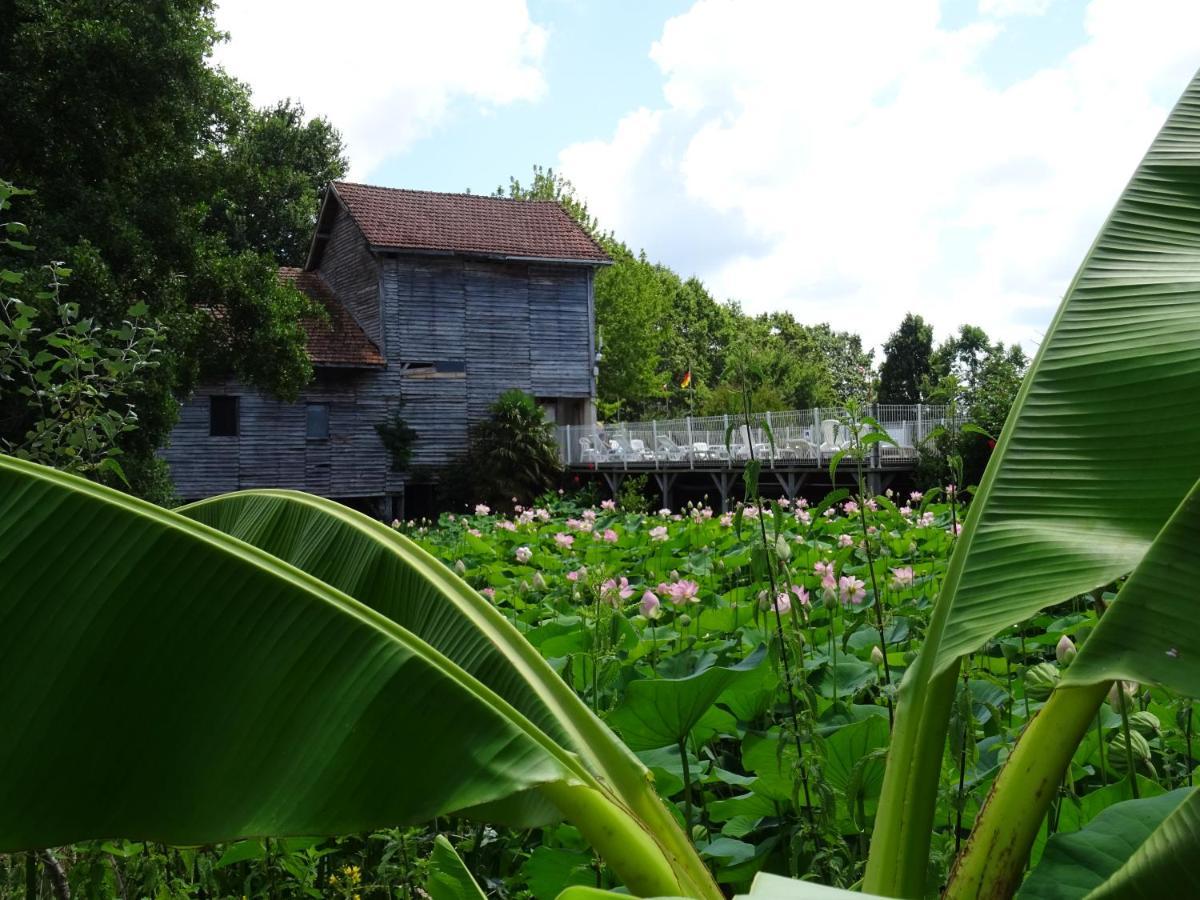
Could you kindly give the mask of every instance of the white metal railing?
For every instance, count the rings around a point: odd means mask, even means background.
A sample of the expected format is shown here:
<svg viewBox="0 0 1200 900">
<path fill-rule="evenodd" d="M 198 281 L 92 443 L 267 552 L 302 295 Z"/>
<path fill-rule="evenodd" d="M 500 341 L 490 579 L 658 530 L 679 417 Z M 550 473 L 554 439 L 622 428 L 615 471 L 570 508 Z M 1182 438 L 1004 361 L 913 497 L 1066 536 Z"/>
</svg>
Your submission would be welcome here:
<svg viewBox="0 0 1200 900">
<path fill-rule="evenodd" d="M 804 410 L 778 411 L 752 414 L 757 428 L 740 424 L 741 417 L 728 415 L 633 422 L 620 422 L 559 426 L 556 431 L 563 464 L 628 469 L 685 469 L 741 466 L 752 456 L 768 465 L 825 466 L 834 454 L 853 445 L 849 412 L 837 406 Z M 871 463 L 877 467 L 910 465 L 934 428 L 957 428 L 965 419 L 952 415 L 950 406 L 875 404 L 860 410 L 860 416 L 871 416 L 888 432 L 896 445 L 881 442 L 870 445 Z"/>
</svg>

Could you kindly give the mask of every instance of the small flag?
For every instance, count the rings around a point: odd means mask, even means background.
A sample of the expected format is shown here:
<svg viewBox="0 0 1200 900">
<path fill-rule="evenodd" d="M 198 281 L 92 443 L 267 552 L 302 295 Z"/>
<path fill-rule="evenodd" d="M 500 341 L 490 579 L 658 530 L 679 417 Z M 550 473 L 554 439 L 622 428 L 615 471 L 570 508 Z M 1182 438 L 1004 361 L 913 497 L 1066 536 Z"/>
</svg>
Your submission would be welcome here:
<svg viewBox="0 0 1200 900">
<path fill-rule="evenodd" d="M 689 369 L 685 374 L 682 379 L 681 384 L 681 388 L 685 389 L 689 387 L 691 383 L 692 379 L 692 374 Z"/>
</svg>

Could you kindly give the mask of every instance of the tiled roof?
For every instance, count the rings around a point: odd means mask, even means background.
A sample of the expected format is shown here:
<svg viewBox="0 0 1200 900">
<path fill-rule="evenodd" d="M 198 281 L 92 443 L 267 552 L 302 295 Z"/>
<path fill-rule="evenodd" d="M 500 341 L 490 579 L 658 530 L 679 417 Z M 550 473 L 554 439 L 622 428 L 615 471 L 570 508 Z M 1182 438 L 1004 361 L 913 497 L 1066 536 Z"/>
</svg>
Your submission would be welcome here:
<svg viewBox="0 0 1200 900">
<path fill-rule="evenodd" d="M 332 186 L 371 245 L 378 247 L 526 258 L 566 260 L 600 264 L 611 262 L 605 251 L 555 202 L 513 200 L 466 194 L 439 193 L 369 186 L 337 181 Z"/>
<path fill-rule="evenodd" d="M 377 347 L 363 331 L 351 314 L 336 298 L 320 274 L 292 267 L 280 267 L 279 280 L 293 284 L 311 298 L 322 304 L 328 314 L 328 321 L 314 316 L 301 319 L 308 336 L 307 353 L 315 366 L 366 367 L 383 367 L 385 362 Z"/>
</svg>

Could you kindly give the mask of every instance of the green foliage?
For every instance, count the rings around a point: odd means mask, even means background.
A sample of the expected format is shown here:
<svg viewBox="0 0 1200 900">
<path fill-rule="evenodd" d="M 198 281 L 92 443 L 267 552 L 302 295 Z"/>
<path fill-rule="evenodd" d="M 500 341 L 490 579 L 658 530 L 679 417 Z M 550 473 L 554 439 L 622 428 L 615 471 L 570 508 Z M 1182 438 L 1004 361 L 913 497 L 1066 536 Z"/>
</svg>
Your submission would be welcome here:
<svg viewBox="0 0 1200 900">
<path fill-rule="evenodd" d="M 640 513 L 645 513 L 649 511 L 651 504 L 647 494 L 648 490 L 648 475 L 643 474 L 626 477 L 622 482 L 616 500 L 618 507 L 627 512 Z"/>
<path fill-rule="evenodd" d="M 375 428 L 390 456 L 392 472 L 400 473 L 407 471 L 413 455 L 418 434 L 408 423 L 402 414 L 404 404 L 400 403 L 397 409 L 382 423 L 377 423 Z"/>
<path fill-rule="evenodd" d="M 146 377 L 157 365 L 163 329 L 145 321 L 146 305 L 136 303 L 117 327 L 105 328 L 80 315 L 79 306 L 62 298 L 71 271 L 55 261 L 33 270 L 20 257 L 35 248 L 10 236 L 26 237 L 30 230 L 23 222 L 0 220 L 0 228 L 7 236 L 0 245 L 0 385 L 0 447 L 17 457 L 94 478 L 129 484 L 120 462 L 120 437 L 138 428 L 138 417 L 130 400 L 141 388 Z M 12 207 L 12 197 L 28 195 L 0 178 L 0 216 Z"/>
<path fill-rule="evenodd" d="M 0 33 L 0 95 L 4 100 L 4 127 L 0 129 L 0 157 L 12 182 L 36 190 L 27 213 L 39 223 L 38 250 L 73 270 L 71 297 L 83 318 L 103 330 L 120 329 L 131 304 L 145 303 L 147 317 L 165 326 L 157 368 L 144 372 L 144 386 L 130 399 L 138 413 L 139 429 L 119 435 L 125 470 L 136 491 L 161 493 L 161 472 L 154 455 L 174 424 L 180 398 L 202 377 L 233 375 L 283 397 L 292 397 L 312 376 L 297 318 L 309 305 L 300 293 L 276 280 L 276 261 L 299 259 L 315 216 L 318 185 L 346 169 L 339 138 L 322 119 L 305 124 L 300 107 L 287 103 L 257 113 L 245 86 L 209 63 L 219 38 L 211 0 L 166 0 L 160 3 L 112 3 L 107 0 L 13 0 L 5 5 Z"/>
<path fill-rule="evenodd" d="M 880 368 L 879 378 L 878 401 L 885 404 L 916 404 L 924 401 L 922 389 L 932 374 L 933 333 L 932 326 L 926 323 L 921 316 L 908 313 L 883 346 L 884 360 Z"/>
<path fill-rule="evenodd" d="M 502 393 L 491 408 L 489 417 L 472 428 L 467 452 L 441 472 L 442 492 L 451 504 L 460 508 L 483 501 L 497 508 L 506 508 L 514 503 L 527 504 L 554 486 L 563 472 L 553 428 L 545 419 L 543 410 L 533 397 L 516 388 Z"/>
<path fill-rule="evenodd" d="M 803 326 L 786 312 L 747 316 L 735 302 L 719 303 L 696 277 L 685 279 L 603 231 L 569 182 L 552 170 L 535 166 L 529 186 L 511 178 L 508 188 L 498 188 L 495 195 L 517 199 L 558 201 L 613 259 L 613 265 L 601 269 L 595 276 L 595 320 L 601 358 L 599 365 L 598 405 L 602 418 L 628 420 L 645 417 L 732 412 L 740 409 L 740 387 L 729 365 L 735 339 L 749 335 L 769 373 L 755 393 L 755 409 L 786 409 L 839 404 L 851 398 L 866 399 L 871 353 L 863 350 L 859 336 L 833 330 L 827 324 Z M 692 372 L 692 388 L 684 389 L 679 385 L 686 373 Z"/>
</svg>

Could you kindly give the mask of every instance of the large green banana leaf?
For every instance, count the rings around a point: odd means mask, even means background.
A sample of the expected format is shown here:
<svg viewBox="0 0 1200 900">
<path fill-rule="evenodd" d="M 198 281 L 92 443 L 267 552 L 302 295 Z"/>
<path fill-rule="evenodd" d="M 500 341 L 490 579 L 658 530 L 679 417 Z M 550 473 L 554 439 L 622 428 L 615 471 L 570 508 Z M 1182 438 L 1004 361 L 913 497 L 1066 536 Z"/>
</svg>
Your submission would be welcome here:
<svg viewBox="0 0 1200 900">
<path fill-rule="evenodd" d="M 241 836 L 353 832 L 384 824 L 415 821 L 497 800 L 551 781 L 590 779 L 583 767 L 488 687 L 395 622 L 302 571 L 202 524 L 69 475 L 0 456 L 0 760 L 0 849 L 36 847 L 107 836 L 150 838 L 175 843 L 208 842 Z"/>
<path fill-rule="evenodd" d="M 1040 861 L 1023 884 L 1017 896 L 1021 900 L 1151 900 L 1166 896 L 1182 898 L 1200 895 L 1200 872 L 1194 863 L 1200 850 L 1200 793 L 1187 787 L 1161 796 L 1119 803 L 1106 809 L 1080 831 L 1052 836 Z"/>
<path fill-rule="evenodd" d="M 1021 621 L 1045 606 L 1106 584 L 1133 568 L 1200 474 L 1200 75 L 1188 87 L 1121 196 L 1067 292 L 1013 408 L 952 561 L 941 601 L 947 612 L 935 666 L 941 671 L 1007 626 Z"/>
<path fill-rule="evenodd" d="M 893 743 L 864 888 L 891 896 L 921 896 L 938 776 L 959 659 L 1007 626 L 1023 620 L 1045 606 L 1102 586 L 1133 569 L 1147 552 L 1157 534 L 1200 475 L 1200 75 L 1188 87 L 1112 211 L 1065 296 L 1018 395 L 953 556 L 922 651 L 901 682 Z"/>
<path fill-rule="evenodd" d="M 193 505 L 182 516 L 51 470 L 0 457 L 0 615 L 38 629 L 31 640 L 11 628 L 3 637 L 22 649 L 0 659 L 0 675 L 19 688 L 0 702 L 0 713 L 18 725 L 0 739 L 0 805 L 8 794 L 30 805 L 53 788 L 57 800 L 20 822 L 21 804 L 0 806 L 0 846 L 30 846 L 107 835 L 155 837 L 174 842 L 206 842 L 239 835 L 343 832 L 457 812 L 528 825 L 567 814 L 633 890 L 662 892 L 665 887 L 711 897 L 719 892 L 653 787 L 648 772 L 498 612 L 436 560 L 389 528 L 327 500 L 286 492 L 248 492 Z M 27 697 L 33 710 L 63 710 L 34 729 L 15 713 Z M 86 766 L 80 734 L 105 747 Z M 208 770 L 198 765 L 216 746 L 225 754 Z M 121 771 L 111 790 L 99 773 Z M 44 748 L 61 744 L 72 752 L 47 756 Z M 108 696 L 120 714 L 101 713 Z"/>
<path fill-rule="evenodd" d="M 180 513 L 255 546 L 303 570 L 383 614 L 424 641 L 501 695 L 556 743 L 580 757 L 588 768 L 609 783 L 645 779 L 645 768 L 593 714 L 501 613 L 425 550 L 387 526 L 329 500 L 292 491 L 261 490 L 227 494 L 181 508 Z M 559 812 L 538 794 L 524 794 L 488 808 L 486 817 L 526 827 L 560 818 Z"/>
<path fill-rule="evenodd" d="M 1200 587 L 1200 482 L 1197 482 L 1118 595 L 1117 601 L 1105 612 L 1061 680 L 1064 685 L 1092 684 L 1119 679 L 1160 684 L 1192 696 L 1200 696 L 1200 618 L 1197 614 L 1197 592 Z"/>
</svg>

